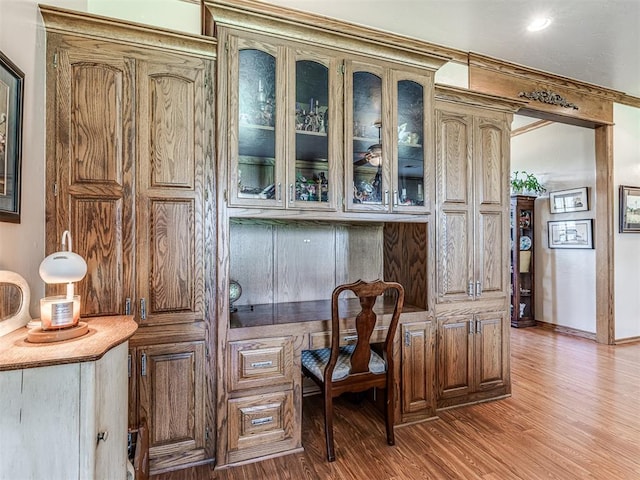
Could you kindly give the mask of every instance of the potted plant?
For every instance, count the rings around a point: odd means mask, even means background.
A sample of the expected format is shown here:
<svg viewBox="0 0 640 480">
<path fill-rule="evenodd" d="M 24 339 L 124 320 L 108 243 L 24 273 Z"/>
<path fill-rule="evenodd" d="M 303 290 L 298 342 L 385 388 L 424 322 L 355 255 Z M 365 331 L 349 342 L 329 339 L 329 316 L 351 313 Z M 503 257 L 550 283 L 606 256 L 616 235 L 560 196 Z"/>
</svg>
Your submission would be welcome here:
<svg viewBox="0 0 640 480">
<path fill-rule="evenodd" d="M 529 195 L 536 196 L 546 191 L 545 187 L 541 185 L 536 176 L 525 171 L 514 171 L 510 180 L 512 192 L 515 195 Z"/>
</svg>

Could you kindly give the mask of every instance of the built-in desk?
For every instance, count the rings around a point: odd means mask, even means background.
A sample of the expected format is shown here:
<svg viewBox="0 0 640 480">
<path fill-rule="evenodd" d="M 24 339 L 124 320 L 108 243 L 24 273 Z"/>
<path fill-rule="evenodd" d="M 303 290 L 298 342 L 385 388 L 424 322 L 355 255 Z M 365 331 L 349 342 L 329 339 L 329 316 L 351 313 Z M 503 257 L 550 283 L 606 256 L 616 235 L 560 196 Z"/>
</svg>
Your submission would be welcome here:
<svg viewBox="0 0 640 480">
<path fill-rule="evenodd" d="M 235 463 L 272 454 L 301 450 L 302 396 L 317 388 L 312 382 L 303 382 L 301 370 L 301 350 L 329 347 L 331 332 L 331 300 L 317 300 L 311 301 L 240 306 L 230 316 L 227 347 L 228 411 L 228 463 Z M 433 417 L 435 413 L 435 400 L 433 396 L 435 334 L 427 310 L 405 303 L 396 335 L 396 376 L 399 393 L 396 410 L 398 423 Z M 340 319 L 341 341 L 344 345 L 356 341 L 355 317 L 361 310 L 358 298 L 340 299 Z M 372 335 L 372 343 L 383 342 L 393 313 L 393 301 L 380 298 L 374 308 L 379 320 Z M 402 392 L 404 388 L 420 398 L 419 407 Z"/>
</svg>

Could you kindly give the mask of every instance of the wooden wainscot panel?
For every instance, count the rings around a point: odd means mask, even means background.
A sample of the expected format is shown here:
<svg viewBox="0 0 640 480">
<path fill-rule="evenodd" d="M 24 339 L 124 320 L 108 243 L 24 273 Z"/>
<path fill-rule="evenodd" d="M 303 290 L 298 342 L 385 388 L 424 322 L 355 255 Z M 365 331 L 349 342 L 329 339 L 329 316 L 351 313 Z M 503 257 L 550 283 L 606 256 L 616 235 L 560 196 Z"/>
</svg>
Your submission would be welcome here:
<svg viewBox="0 0 640 480">
<path fill-rule="evenodd" d="M 568 117 L 568 122 L 586 126 L 590 123 L 609 124 L 613 122 L 613 102 L 621 93 L 563 77 L 475 54 L 469 54 L 469 88 L 472 90 L 510 98 L 526 100 L 530 103 L 527 108 L 539 112 Z"/>
</svg>

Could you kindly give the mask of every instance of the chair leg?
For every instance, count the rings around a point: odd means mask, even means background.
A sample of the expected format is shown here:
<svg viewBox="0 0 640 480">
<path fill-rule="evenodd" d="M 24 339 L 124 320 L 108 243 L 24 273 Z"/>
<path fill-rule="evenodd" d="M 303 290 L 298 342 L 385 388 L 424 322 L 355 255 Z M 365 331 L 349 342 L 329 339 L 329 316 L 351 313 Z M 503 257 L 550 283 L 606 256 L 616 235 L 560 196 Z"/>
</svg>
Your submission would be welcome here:
<svg viewBox="0 0 640 480">
<path fill-rule="evenodd" d="M 325 435 L 327 454 L 327 460 L 332 463 L 335 459 L 335 455 L 333 436 L 333 399 L 330 392 L 326 391 L 324 393 L 324 405 L 325 427 Z"/>
<path fill-rule="evenodd" d="M 394 428 L 394 402 L 393 387 L 387 387 L 385 390 L 385 421 L 386 425 L 387 441 L 388 445 L 395 445 Z"/>
</svg>

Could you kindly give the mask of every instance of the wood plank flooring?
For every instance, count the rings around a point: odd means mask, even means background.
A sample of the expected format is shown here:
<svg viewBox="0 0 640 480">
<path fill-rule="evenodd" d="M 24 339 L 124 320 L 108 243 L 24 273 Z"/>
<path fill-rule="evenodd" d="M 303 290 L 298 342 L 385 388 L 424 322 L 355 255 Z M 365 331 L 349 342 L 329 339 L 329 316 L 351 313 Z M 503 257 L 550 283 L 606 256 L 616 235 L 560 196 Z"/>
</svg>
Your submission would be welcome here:
<svg viewBox="0 0 640 480">
<path fill-rule="evenodd" d="M 512 398 L 441 412 L 438 420 L 396 428 L 396 446 L 386 446 L 382 419 L 367 402 L 355 404 L 340 400 L 336 405 L 335 436 L 337 460 L 331 464 L 326 462 L 320 396 L 308 398 L 304 401 L 303 441 L 305 452 L 220 471 L 213 471 L 207 466 L 156 476 L 152 480 L 295 480 L 304 479 L 375 480 L 426 479 L 503 480 L 527 479 L 576 480 L 640 480 L 640 343 L 604 347 L 591 341 L 534 328 L 511 329 Z"/>
</svg>

